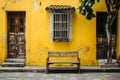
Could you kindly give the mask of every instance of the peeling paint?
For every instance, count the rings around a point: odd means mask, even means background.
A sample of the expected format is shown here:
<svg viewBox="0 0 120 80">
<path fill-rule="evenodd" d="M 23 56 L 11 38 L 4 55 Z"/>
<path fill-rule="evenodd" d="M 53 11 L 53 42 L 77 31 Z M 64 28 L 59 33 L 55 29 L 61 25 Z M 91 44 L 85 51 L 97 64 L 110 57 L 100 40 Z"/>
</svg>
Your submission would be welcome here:
<svg viewBox="0 0 120 80">
<path fill-rule="evenodd" d="M 90 47 L 83 47 L 85 48 L 81 48 L 77 51 L 79 51 L 79 53 L 88 53 L 90 51 Z"/>
<path fill-rule="evenodd" d="M 78 53 L 83 53 L 83 49 L 82 48 L 78 50 L 80 52 Z"/>
<path fill-rule="evenodd" d="M 39 54 L 42 55 L 42 51 L 39 51 Z"/>
<path fill-rule="evenodd" d="M 50 49 L 47 47 L 45 47 L 45 51 L 48 51 Z"/>
<path fill-rule="evenodd" d="M 38 4 L 36 0 L 34 0 L 34 7 L 35 9 L 38 8 Z"/>
<path fill-rule="evenodd" d="M 90 47 L 85 47 L 84 50 L 86 53 L 90 50 Z"/>
<path fill-rule="evenodd" d="M 22 1 L 20 0 L 16 0 L 16 2 Z"/>
<path fill-rule="evenodd" d="M 6 41 L 5 40 L 5 33 L 2 33 L 2 42 Z"/>
</svg>

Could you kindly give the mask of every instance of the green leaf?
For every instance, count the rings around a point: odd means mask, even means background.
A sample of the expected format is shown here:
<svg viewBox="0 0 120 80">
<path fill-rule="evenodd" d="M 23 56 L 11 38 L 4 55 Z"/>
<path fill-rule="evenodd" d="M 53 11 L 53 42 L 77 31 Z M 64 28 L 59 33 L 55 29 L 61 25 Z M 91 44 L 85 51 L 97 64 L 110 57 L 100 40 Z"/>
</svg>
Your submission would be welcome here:
<svg viewBox="0 0 120 80">
<path fill-rule="evenodd" d="M 86 11 L 85 6 L 80 6 L 79 9 L 79 13 L 83 15 L 86 15 Z"/>
<path fill-rule="evenodd" d="M 92 7 L 92 6 L 94 3 L 94 1 L 87 1 L 86 4 L 86 6 Z"/>
<path fill-rule="evenodd" d="M 92 8 L 90 8 L 86 17 L 89 21 L 90 20 L 94 17 L 95 17 L 95 13 L 94 15 Z"/>
<path fill-rule="evenodd" d="M 81 2 L 81 6 L 79 8 L 79 13 L 85 16 L 86 16 L 87 19 L 90 19 L 88 20 L 93 19 L 91 18 L 96 16 L 93 14 L 92 6 L 95 4 L 95 0 L 80 0 Z M 88 15 L 86 15 L 86 14 L 87 14 Z"/>
</svg>

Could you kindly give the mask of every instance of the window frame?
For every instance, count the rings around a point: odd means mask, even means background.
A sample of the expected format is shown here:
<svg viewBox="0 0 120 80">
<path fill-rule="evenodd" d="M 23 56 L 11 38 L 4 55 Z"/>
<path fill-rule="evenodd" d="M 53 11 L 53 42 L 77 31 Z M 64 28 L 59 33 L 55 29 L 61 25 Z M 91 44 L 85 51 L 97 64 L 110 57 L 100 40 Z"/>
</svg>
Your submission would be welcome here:
<svg viewBox="0 0 120 80">
<path fill-rule="evenodd" d="M 50 12 L 50 40 L 51 42 L 70 42 L 72 40 L 72 34 L 71 33 L 72 33 L 72 28 L 71 28 L 72 26 L 71 25 L 73 24 L 71 22 L 72 22 L 72 15 L 71 12 Z M 66 39 L 68 40 L 62 40 L 62 38 L 63 36 L 61 37 L 61 40 L 54 40 L 54 23 L 56 22 L 54 21 L 54 15 L 56 15 L 56 14 L 61 14 L 61 15 L 64 15 L 67 14 L 67 19 L 70 19 L 66 21 L 67 23 L 66 24 L 68 24 L 67 28 L 69 28 L 67 32 L 67 38 Z M 62 20 L 60 24 L 62 24 L 63 21 Z M 61 31 L 61 32 L 63 32 Z M 68 17 L 69 17 L 69 18 Z M 59 22 L 59 21 L 58 21 Z M 68 39 L 67 39 L 68 38 Z"/>
</svg>

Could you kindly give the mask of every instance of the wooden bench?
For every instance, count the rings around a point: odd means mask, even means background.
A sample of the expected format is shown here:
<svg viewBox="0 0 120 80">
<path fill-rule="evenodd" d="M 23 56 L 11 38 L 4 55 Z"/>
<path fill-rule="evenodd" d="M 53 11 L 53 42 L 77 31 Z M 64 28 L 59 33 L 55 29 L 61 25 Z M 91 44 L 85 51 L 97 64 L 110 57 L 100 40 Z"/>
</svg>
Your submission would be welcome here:
<svg viewBox="0 0 120 80">
<path fill-rule="evenodd" d="M 80 58 L 78 56 L 78 52 L 76 51 L 72 51 L 74 52 L 48 52 L 48 56 L 46 60 L 46 69 L 48 74 L 49 72 L 49 70 L 55 69 L 59 70 L 57 69 L 62 70 L 75 70 L 73 69 L 78 70 L 79 73 L 80 71 Z M 58 64 L 58 66 L 54 66 L 54 64 Z M 67 64 L 67 66 L 62 66 L 66 64 Z M 52 61 L 52 58 L 56 58 L 54 59 Z M 72 58 L 72 60 L 69 59 Z"/>
</svg>

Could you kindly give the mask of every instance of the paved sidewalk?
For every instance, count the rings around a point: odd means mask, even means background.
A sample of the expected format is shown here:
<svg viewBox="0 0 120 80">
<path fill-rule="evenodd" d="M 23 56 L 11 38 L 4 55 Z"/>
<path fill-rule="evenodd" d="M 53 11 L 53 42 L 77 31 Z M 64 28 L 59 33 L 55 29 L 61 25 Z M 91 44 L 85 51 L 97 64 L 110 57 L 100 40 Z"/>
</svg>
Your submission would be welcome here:
<svg viewBox="0 0 120 80">
<path fill-rule="evenodd" d="M 76 73 L 72 73 L 66 74 L 64 73 L 60 74 L 62 73 L 58 74 L 53 74 L 39 73 L 33 73 L 27 72 L 25 73 L 15 72 L 13 73 L 0 73 L 0 80 L 120 80 L 120 73 L 88 73 L 76 74 L 78 73 L 74 74 Z"/>
</svg>

